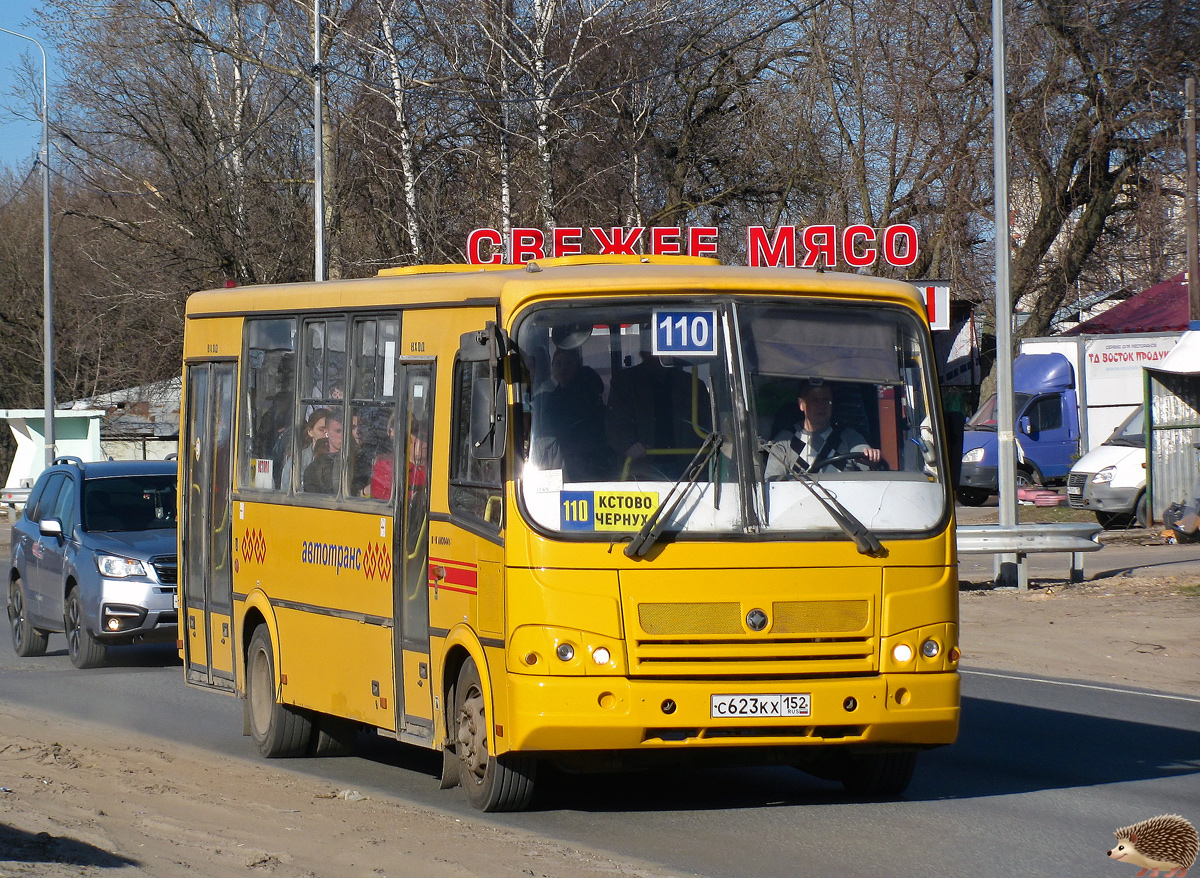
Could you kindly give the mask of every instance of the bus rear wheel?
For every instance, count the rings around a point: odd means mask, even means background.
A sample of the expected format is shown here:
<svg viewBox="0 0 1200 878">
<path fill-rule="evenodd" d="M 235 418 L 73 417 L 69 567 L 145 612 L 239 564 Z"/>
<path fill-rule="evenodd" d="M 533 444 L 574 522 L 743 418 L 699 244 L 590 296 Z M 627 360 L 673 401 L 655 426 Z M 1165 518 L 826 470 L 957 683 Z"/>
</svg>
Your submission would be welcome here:
<svg viewBox="0 0 1200 878">
<path fill-rule="evenodd" d="M 459 762 L 459 779 L 472 806 L 483 811 L 518 811 L 527 807 L 532 796 L 537 764 L 532 758 L 515 754 L 492 756 L 488 748 L 488 702 L 474 659 L 467 659 L 459 672 L 454 699 L 454 743 Z"/>
<path fill-rule="evenodd" d="M 258 750 L 265 758 L 307 756 L 313 733 L 313 722 L 297 709 L 279 703 L 276 697 L 275 673 L 272 643 L 266 625 L 260 625 L 254 632 L 250 641 L 246 666 L 246 694 L 251 735 Z"/>
</svg>

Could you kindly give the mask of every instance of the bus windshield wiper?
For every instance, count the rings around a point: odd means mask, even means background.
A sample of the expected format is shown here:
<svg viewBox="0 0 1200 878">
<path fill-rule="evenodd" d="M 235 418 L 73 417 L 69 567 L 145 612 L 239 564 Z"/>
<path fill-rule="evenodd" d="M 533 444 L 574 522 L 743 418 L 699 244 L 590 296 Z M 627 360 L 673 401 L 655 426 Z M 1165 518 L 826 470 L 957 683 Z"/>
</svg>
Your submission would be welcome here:
<svg viewBox="0 0 1200 878">
<path fill-rule="evenodd" d="M 854 541 L 859 553 L 873 557 L 885 557 L 888 553 L 878 538 L 837 499 L 829 489 L 810 476 L 802 467 L 802 463 L 799 459 L 790 465 L 788 477 L 793 477 L 807 488 L 828 513 L 841 530 Z"/>
<path fill-rule="evenodd" d="M 695 485 L 708 462 L 721 446 L 724 438 L 716 431 L 710 432 L 679 478 L 673 483 L 666 495 L 623 551 L 630 558 L 643 557 L 653 546 L 661 535 L 667 522 L 691 487 Z"/>
</svg>

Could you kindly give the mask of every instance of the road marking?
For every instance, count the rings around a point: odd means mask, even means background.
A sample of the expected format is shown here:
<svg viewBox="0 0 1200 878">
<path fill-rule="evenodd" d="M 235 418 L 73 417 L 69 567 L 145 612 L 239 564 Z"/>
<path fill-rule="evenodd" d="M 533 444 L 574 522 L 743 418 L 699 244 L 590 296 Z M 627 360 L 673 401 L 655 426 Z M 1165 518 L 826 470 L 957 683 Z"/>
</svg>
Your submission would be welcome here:
<svg viewBox="0 0 1200 878">
<path fill-rule="evenodd" d="M 1033 682 L 1122 694 L 1165 699 L 1200 704 L 1200 699 L 1186 696 L 1146 692 L 1136 690 L 1057 680 L 1030 676 L 960 669 L 960 673 L 972 675 Z"/>
</svg>

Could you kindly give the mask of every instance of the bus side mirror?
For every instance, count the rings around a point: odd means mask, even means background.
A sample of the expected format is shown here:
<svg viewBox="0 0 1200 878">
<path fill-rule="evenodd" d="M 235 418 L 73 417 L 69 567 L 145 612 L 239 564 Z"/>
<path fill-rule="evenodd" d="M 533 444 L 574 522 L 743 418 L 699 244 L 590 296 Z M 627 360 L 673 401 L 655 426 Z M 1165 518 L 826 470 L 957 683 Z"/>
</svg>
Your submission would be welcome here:
<svg viewBox="0 0 1200 878">
<path fill-rule="evenodd" d="M 469 421 L 469 438 L 472 455 L 479 460 L 496 460 L 504 456 L 508 431 L 506 395 L 503 367 L 503 360 L 508 348 L 507 335 L 490 320 L 483 329 L 461 334 L 458 358 L 470 372 L 471 387 Z"/>
</svg>

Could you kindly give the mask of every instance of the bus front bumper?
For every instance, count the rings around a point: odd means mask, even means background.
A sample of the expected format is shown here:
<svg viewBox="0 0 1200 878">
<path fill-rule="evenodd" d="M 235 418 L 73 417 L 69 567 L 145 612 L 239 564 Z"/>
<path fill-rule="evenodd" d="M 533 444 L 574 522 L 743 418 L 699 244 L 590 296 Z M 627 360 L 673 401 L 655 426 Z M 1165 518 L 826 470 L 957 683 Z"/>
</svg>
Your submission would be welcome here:
<svg viewBox="0 0 1200 878">
<path fill-rule="evenodd" d="M 528 751 L 634 750 L 706 747 L 806 746 L 863 744 L 929 746 L 954 743 L 959 725 L 959 675 L 955 672 L 880 675 L 866 678 L 777 681 L 651 680 L 605 677 L 509 676 L 507 717 L 496 742 L 497 752 Z M 770 716 L 713 716 L 738 709 L 758 710 Z M 808 715 L 775 715 L 804 712 L 805 699 L 797 696 L 807 696 Z"/>
</svg>

